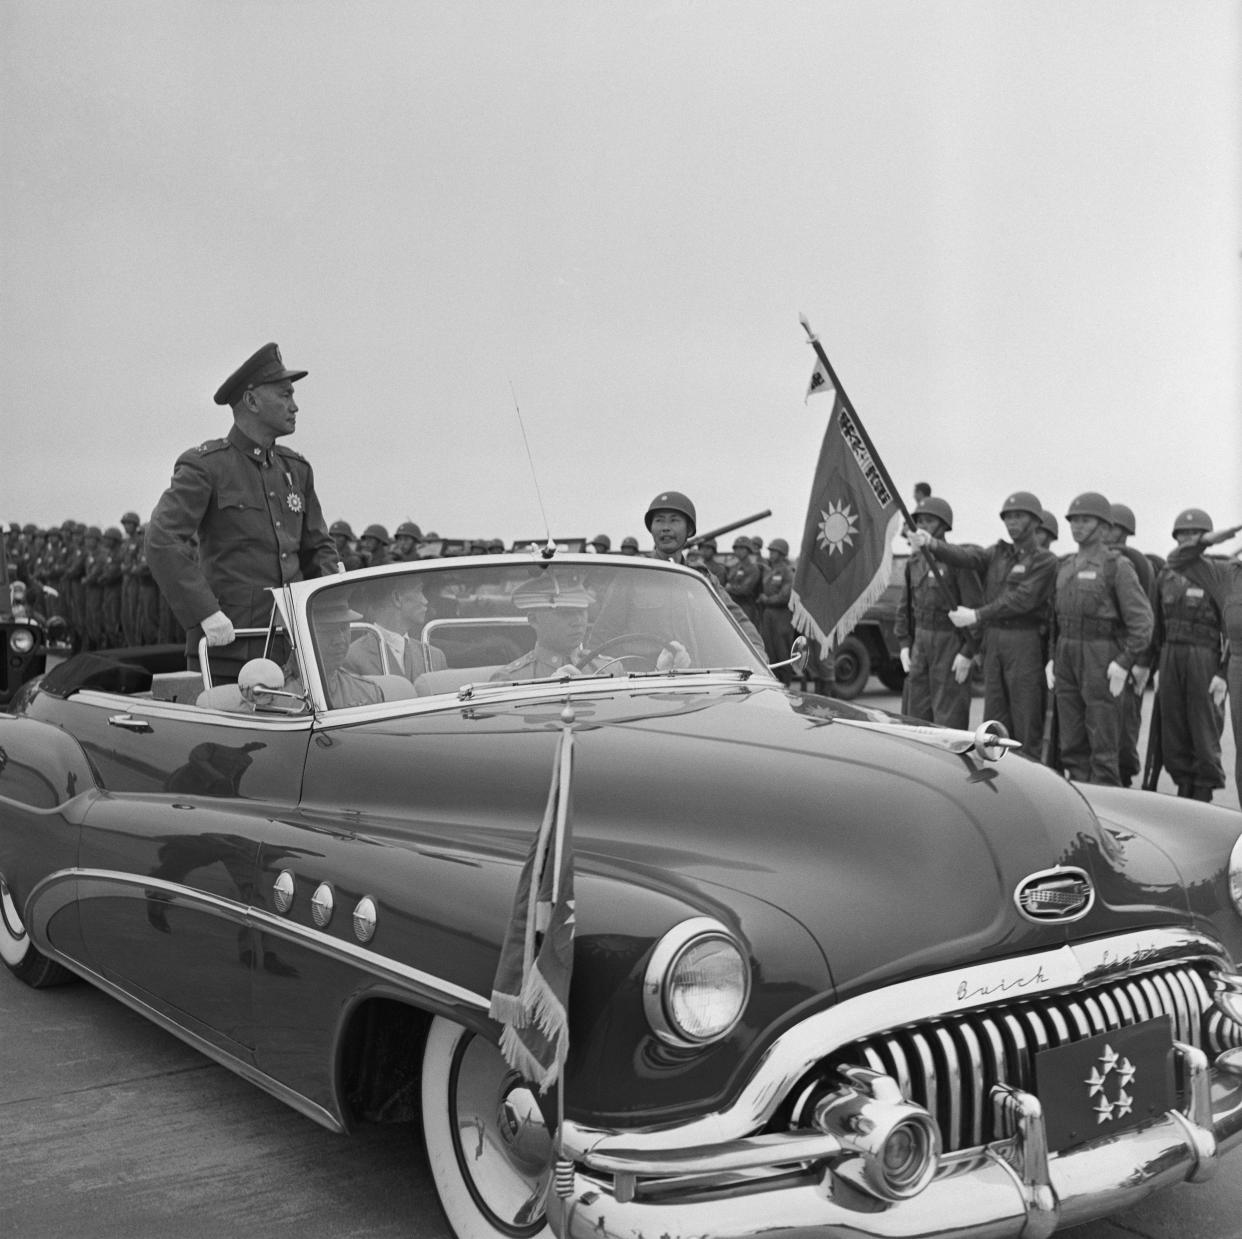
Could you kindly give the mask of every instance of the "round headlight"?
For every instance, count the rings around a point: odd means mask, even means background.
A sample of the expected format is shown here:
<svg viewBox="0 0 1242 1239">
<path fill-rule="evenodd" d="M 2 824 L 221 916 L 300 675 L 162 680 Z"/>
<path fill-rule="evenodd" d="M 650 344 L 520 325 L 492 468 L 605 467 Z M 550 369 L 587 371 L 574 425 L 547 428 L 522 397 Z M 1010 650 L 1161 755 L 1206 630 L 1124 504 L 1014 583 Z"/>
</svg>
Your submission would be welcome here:
<svg viewBox="0 0 1242 1239">
<path fill-rule="evenodd" d="M 16 654 L 28 654 L 35 646 L 35 636 L 32 630 L 24 626 L 14 627 L 10 633 L 9 640 L 10 647 Z"/>
<path fill-rule="evenodd" d="M 733 935 L 720 923 L 710 918 L 692 918 L 670 929 L 655 946 L 644 979 L 644 1009 L 654 1033 L 667 1043 L 684 1047 L 705 1045 L 722 1039 L 735 1027 L 745 1008 L 749 996 L 750 974 L 747 961 Z"/>
</svg>

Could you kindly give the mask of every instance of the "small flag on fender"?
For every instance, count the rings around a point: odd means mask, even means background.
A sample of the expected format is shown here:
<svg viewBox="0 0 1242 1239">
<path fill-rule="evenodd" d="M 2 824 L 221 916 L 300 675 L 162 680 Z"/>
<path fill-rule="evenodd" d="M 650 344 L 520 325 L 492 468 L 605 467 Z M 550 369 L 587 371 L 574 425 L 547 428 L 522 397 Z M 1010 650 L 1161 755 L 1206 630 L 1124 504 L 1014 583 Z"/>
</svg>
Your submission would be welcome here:
<svg viewBox="0 0 1242 1239">
<path fill-rule="evenodd" d="M 572 972 L 575 923 L 572 841 L 569 806 L 572 765 L 572 711 L 567 707 L 554 761 L 548 802 L 540 829 L 520 872 L 513 914 L 503 944 L 491 995 L 490 1015 L 503 1025 L 500 1048 L 507 1062 L 544 1092 L 558 1079 L 568 1053 L 568 997 Z"/>
<path fill-rule="evenodd" d="M 886 470 L 876 455 L 856 414 L 844 399 L 823 356 L 818 358 L 807 394 L 831 392 L 833 403 L 812 486 L 798 566 L 790 601 L 794 627 L 819 644 L 822 656 L 827 658 L 835 645 L 848 634 L 885 589 L 891 572 L 892 543 L 904 524 L 900 503 Z"/>
</svg>

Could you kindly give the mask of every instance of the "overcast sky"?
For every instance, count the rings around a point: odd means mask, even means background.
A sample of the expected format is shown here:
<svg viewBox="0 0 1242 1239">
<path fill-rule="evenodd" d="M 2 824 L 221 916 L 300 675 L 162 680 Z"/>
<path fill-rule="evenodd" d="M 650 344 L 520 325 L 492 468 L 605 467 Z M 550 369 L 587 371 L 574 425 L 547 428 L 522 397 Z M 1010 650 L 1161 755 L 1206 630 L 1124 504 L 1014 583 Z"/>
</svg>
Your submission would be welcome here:
<svg viewBox="0 0 1242 1239">
<path fill-rule="evenodd" d="M 1059 516 L 1075 493 L 1095 488 L 1137 510 L 1139 546 L 1159 551 L 1181 506 L 1205 506 L 1219 525 L 1241 521 L 1242 5 L 1224 0 L 721 3 L 330 2 L 326 0 L 0 0 L 0 315 L 0 520 L 113 524 L 128 507 L 149 515 L 181 450 L 227 432 L 231 415 L 211 402 L 215 388 L 254 348 L 276 339 L 290 365 L 306 369 L 294 446 L 312 461 L 327 518 L 394 526 L 407 516 L 448 536 L 540 535 L 543 521 L 513 401 L 516 392 L 554 534 L 644 534 L 640 516 L 656 491 L 678 487 L 697 500 L 702 528 L 772 507 L 753 533 L 799 539 L 828 402 L 802 401 L 814 359 L 797 317 L 807 314 L 903 495 L 923 478 L 954 505 L 962 541 L 1002 537 L 997 505 L 1010 489 L 1033 489 Z"/>
</svg>

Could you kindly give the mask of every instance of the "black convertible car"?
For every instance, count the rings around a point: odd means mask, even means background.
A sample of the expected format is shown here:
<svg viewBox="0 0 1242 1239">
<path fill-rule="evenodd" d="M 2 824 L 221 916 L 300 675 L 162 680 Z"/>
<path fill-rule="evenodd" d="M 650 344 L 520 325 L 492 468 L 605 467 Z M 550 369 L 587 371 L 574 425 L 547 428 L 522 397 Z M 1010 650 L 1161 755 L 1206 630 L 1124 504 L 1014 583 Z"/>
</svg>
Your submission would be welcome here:
<svg viewBox="0 0 1242 1239">
<path fill-rule="evenodd" d="M 1071 785 L 1006 745 L 995 727 L 959 733 L 784 689 L 742 635 L 713 586 L 695 572 L 652 560 L 551 553 L 392 565 L 276 590 L 268 653 L 231 686 L 92 655 L 75 657 L 25 688 L 0 724 L 0 955 L 15 978 L 38 987 L 79 975 L 329 1128 L 419 1117 L 444 1211 L 458 1236 L 631 1235 L 1037 1236 L 1116 1210 L 1176 1181 L 1203 1179 L 1242 1139 L 1242 824 L 1238 813 L 1146 793 Z M 548 814 L 551 772 L 569 743 L 573 764 L 562 785 L 574 875 L 568 1055 L 559 1084 L 543 1092 L 509 1064 L 489 1006 L 524 864 Z M 559 637 L 538 613 L 565 610 Z"/>
</svg>

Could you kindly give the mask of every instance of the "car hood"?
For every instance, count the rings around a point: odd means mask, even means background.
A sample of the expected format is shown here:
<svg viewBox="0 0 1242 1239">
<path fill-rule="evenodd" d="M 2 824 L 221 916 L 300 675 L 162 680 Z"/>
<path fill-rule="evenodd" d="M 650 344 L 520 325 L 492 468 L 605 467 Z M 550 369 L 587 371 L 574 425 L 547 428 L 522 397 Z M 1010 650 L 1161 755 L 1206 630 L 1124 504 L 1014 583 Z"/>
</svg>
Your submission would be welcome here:
<svg viewBox="0 0 1242 1239">
<path fill-rule="evenodd" d="M 1072 785 L 1018 754 L 993 764 L 971 753 L 955 753 L 889 715 L 761 686 L 676 688 L 665 691 L 608 693 L 575 697 L 574 832 L 580 866 L 644 870 L 684 884 L 709 883 L 767 901 L 800 921 L 818 942 L 831 970 L 838 997 L 911 975 L 1057 945 L 1066 939 L 1188 919 L 1172 861 L 1160 849 L 1120 848 Z M 1083 867 L 1094 879 L 1097 900 L 1087 916 L 1072 925 L 1031 923 L 1020 914 L 1014 896 L 1020 882 L 1033 873 L 1068 865 Z M 563 701 L 488 706 L 492 724 L 556 729 Z"/>
</svg>

